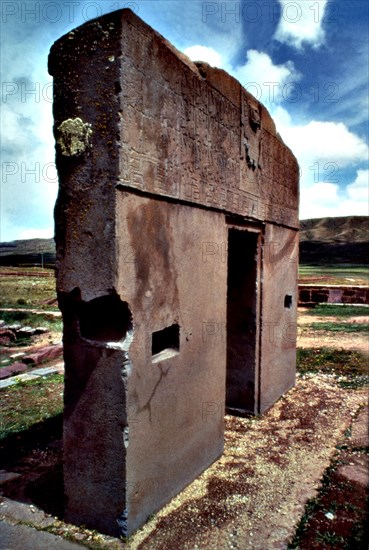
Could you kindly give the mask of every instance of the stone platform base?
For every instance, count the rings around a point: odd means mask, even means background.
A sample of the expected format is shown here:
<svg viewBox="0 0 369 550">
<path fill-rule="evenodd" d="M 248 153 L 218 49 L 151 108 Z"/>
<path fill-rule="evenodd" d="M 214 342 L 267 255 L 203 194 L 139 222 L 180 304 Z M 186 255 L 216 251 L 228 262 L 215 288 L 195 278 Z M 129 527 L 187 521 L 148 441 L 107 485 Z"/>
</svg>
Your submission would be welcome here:
<svg viewBox="0 0 369 550">
<path fill-rule="evenodd" d="M 369 286 L 325 285 L 317 285 L 307 284 L 298 286 L 298 305 L 309 307 L 320 303 L 365 304 L 369 304 Z"/>
</svg>

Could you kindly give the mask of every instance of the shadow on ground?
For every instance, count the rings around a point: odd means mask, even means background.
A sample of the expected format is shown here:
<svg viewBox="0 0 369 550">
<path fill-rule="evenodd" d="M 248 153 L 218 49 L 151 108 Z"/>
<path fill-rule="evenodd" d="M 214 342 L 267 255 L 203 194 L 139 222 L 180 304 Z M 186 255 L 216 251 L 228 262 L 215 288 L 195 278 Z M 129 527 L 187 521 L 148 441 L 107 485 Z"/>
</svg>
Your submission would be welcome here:
<svg viewBox="0 0 369 550">
<path fill-rule="evenodd" d="M 368 467 L 367 462 L 368 445 L 366 391 L 362 389 L 354 391 L 338 388 L 331 378 L 315 376 L 300 379 L 295 388 L 263 417 L 252 419 L 226 417 L 226 448 L 223 457 L 202 475 L 124 544 L 117 539 L 102 540 L 99 549 L 120 548 L 149 550 L 171 548 L 179 544 L 184 548 L 203 547 L 215 549 L 227 547 L 228 536 L 238 540 L 238 548 L 259 548 L 254 541 L 265 541 L 265 547 L 273 548 L 274 540 L 282 541 L 286 548 L 305 550 L 326 548 L 363 550 L 367 548 Z M 30 429 L 10 436 L 0 442 L 1 469 L 3 474 L 2 495 L 10 500 L 36 506 L 51 516 L 64 519 L 64 504 L 62 465 L 62 414 L 35 425 Z M 84 529 L 54 522 L 54 532 L 76 541 L 89 540 L 92 534 Z M 313 496 L 306 504 L 307 492 Z M 320 484 L 320 490 L 315 494 L 314 487 Z"/>
<path fill-rule="evenodd" d="M 4 473 L 4 480 L 1 487 L 1 495 L 13 500 L 36 505 L 52 516 L 63 518 L 64 512 L 64 499 L 62 465 L 62 415 L 58 415 L 43 422 L 36 424 L 29 429 L 9 436 L 2 440 L 0 444 L 0 468 Z"/>
</svg>

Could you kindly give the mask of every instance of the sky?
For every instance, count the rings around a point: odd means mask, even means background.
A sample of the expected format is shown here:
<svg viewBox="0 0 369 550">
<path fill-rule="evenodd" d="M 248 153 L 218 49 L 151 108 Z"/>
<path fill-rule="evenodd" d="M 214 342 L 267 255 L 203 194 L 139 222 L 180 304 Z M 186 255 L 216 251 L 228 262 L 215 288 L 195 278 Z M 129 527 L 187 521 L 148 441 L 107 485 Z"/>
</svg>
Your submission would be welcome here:
<svg viewBox="0 0 369 550">
<path fill-rule="evenodd" d="M 123 1 L 103 0 L 1 1 L 1 152 L 0 241 L 54 236 L 53 211 L 58 185 L 54 161 L 54 141 L 52 131 L 52 79 L 46 70 L 48 53 L 54 41 L 72 29 L 104 13 L 128 7 L 193 60 L 202 60 L 227 71 L 239 80 L 244 87 L 265 105 L 275 120 L 278 132 L 297 157 L 300 167 L 300 219 L 337 216 L 368 215 L 369 155 L 368 103 L 369 55 L 369 0 L 256 0 L 252 1 L 148 0 Z"/>
</svg>

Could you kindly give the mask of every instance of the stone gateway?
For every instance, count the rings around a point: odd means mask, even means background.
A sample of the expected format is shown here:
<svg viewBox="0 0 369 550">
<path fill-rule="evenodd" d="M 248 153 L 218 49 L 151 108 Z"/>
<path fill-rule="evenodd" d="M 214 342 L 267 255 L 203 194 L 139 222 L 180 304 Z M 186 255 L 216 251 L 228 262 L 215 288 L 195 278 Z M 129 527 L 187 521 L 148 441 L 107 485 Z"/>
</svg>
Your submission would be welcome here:
<svg viewBox="0 0 369 550">
<path fill-rule="evenodd" d="M 224 412 L 244 415 L 264 413 L 295 382 L 298 227 L 298 165 L 291 151 L 284 145 L 267 110 L 227 73 L 203 63 L 194 64 L 129 10 L 120 10 L 89 22 L 67 34 L 52 46 L 48 68 L 54 79 L 54 130 L 60 187 L 55 210 L 57 257 L 57 292 L 64 323 L 65 392 L 64 433 L 64 472 L 67 520 L 116 536 L 130 534 L 223 454 Z"/>
</svg>

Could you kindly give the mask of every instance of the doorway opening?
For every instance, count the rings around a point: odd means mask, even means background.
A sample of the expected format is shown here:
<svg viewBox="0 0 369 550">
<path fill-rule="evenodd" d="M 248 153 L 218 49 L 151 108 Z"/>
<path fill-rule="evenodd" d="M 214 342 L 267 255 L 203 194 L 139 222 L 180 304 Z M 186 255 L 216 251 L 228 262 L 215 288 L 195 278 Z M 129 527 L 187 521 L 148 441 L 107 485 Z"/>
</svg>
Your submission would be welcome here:
<svg viewBox="0 0 369 550">
<path fill-rule="evenodd" d="M 257 346 L 258 318 L 258 291 L 257 287 L 258 275 L 258 239 L 259 233 L 229 227 L 228 234 L 228 279 L 227 302 L 227 361 L 226 384 L 226 408 L 228 413 L 241 415 L 256 414 L 258 405 L 257 400 L 258 391 L 257 376 L 257 364 L 258 350 Z"/>
</svg>

